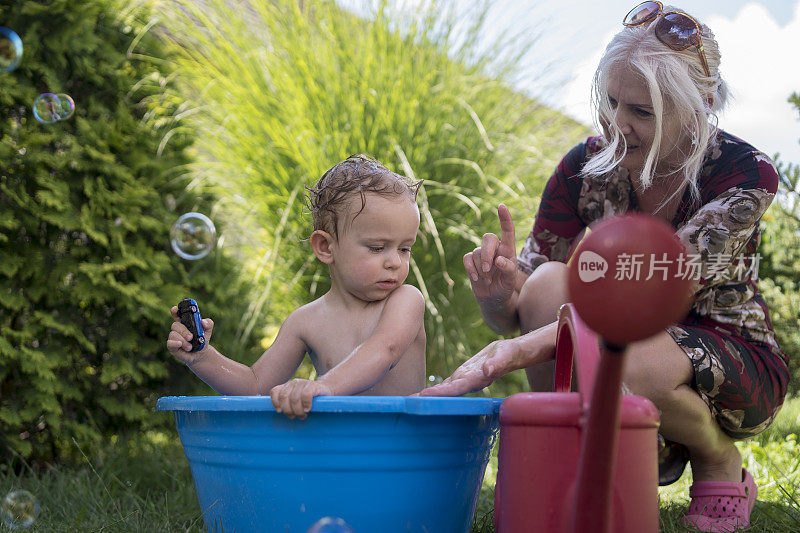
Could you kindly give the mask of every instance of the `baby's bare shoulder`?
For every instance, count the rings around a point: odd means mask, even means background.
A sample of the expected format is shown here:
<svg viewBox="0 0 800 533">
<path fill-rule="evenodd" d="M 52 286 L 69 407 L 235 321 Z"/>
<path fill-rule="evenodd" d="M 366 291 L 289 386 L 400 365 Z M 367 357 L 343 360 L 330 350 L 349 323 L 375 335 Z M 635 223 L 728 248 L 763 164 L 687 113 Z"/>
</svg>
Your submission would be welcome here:
<svg viewBox="0 0 800 533">
<path fill-rule="evenodd" d="M 425 300 L 420 290 L 413 286 L 409 285 L 403 285 L 395 290 L 387 299 L 386 303 L 381 312 L 381 321 L 394 324 L 406 324 L 410 327 L 416 327 L 416 325 L 422 325 L 424 321 L 425 305 Z"/>
<path fill-rule="evenodd" d="M 420 290 L 412 285 L 402 285 L 392 292 L 387 299 L 387 302 L 399 302 L 408 305 L 416 305 L 420 304 L 424 305 L 424 297 Z"/>
</svg>

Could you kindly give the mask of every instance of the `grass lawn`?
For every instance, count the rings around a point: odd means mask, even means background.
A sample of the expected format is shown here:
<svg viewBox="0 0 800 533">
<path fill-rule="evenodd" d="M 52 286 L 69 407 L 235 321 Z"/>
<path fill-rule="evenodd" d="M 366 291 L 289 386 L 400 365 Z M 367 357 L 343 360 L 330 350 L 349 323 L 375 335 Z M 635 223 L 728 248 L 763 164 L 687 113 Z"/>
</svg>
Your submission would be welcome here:
<svg viewBox="0 0 800 533">
<path fill-rule="evenodd" d="M 115 439 L 105 450 L 86 458 L 83 465 L 70 468 L 55 467 L 35 473 L 25 466 L 18 475 L 11 466 L 23 464 L 12 458 L 0 467 L 0 493 L 24 488 L 37 498 L 41 509 L 39 517 L 27 531 L 54 532 L 116 532 L 120 531 L 151 532 L 202 532 L 202 524 L 188 465 L 175 432 L 142 434 L 130 439 Z M 745 465 L 755 477 L 759 490 L 758 502 L 752 514 L 752 524 L 748 531 L 769 533 L 800 532 L 800 447 L 797 436 L 800 432 L 800 399 L 791 399 L 786 404 L 773 425 L 757 438 L 740 443 Z M 661 511 L 661 532 L 685 532 L 679 521 L 687 504 L 691 476 L 688 468 L 683 477 L 674 485 L 660 489 Z M 493 488 L 497 470 L 496 446 L 480 494 L 473 532 L 492 532 Z M 3 524 L 0 531 L 9 530 Z"/>
</svg>

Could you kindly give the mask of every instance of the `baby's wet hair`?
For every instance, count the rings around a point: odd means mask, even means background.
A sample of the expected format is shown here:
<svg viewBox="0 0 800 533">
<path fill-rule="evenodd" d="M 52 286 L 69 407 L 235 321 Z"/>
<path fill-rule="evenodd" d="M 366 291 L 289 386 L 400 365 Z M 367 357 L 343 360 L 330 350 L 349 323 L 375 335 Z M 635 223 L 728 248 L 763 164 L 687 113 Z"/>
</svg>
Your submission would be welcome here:
<svg viewBox="0 0 800 533">
<path fill-rule="evenodd" d="M 325 231 L 338 238 L 339 221 L 344 213 L 343 209 L 350 197 L 359 194 L 362 206 L 352 215 L 354 219 L 366 206 L 366 193 L 374 193 L 386 197 L 407 195 L 414 202 L 423 181 L 416 181 L 391 171 L 376 159 L 366 154 L 354 154 L 330 168 L 312 187 L 306 187 L 306 202 L 313 218 L 313 229 Z"/>
</svg>

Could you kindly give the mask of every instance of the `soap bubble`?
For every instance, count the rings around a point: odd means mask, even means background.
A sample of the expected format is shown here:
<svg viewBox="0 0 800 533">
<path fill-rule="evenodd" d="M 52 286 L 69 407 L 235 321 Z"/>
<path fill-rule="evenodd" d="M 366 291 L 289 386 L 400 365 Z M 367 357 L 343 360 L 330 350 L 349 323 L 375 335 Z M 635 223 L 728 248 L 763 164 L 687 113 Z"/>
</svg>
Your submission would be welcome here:
<svg viewBox="0 0 800 533">
<path fill-rule="evenodd" d="M 67 94 L 63 93 L 59 93 L 57 96 L 59 100 L 59 105 L 57 109 L 57 120 L 65 120 L 71 117 L 74 112 L 75 108 L 74 100 Z"/>
<path fill-rule="evenodd" d="M 61 103 L 60 99 L 56 94 L 50 93 L 41 93 L 36 99 L 33 104 L 33 113 L 36 120 L 44 124 L 49 124 L 60 120 L 60 115 Z"/>
<path fill-rule="evenodd" d="M 12 530 L 23 529 L 30 527 L 35 521 L 40 511 L 40 506 L 35 498 L 30 492 L 23 490 L 15 490 L 8 493 L 0 506 L 0 513 L 4 525 Z"/>
<path fill-rule="evenodd" d="M 216 241 L 216 230 L 212 221 L 205 215 L 195 212 L 189 212 L 180 216 L 173 225 L 170 232 L 172 250 L 180 257 L 189 260 L 194 260 L 203 258 L 213 249 Z"/>
<path fill-rule="evenodd" d="M 17 66 L 21 59 L 23 51 L 23 45 L 21 40 L 17 34 L 12 30 L 6 27 L 0 26 L 0 71 L 9 72 L 13 71 Z"/>
<path fill-rule="evenodd" d="M 62 93 L 57 94 L 49 93 L 42 93 L 35 100 L 33 106 L 33 113 L 35 118 L 41 123 L 48 124 L 67 119 L 74 113 L 75 107 L 74 100 L 68 94 Z"/>
<path fill-rule="evenodd" d="M 311 526 L 306 533 L 355 533 L 354 529 L 341 518 L 335 517 L 323 517 Z"/>
</svg>

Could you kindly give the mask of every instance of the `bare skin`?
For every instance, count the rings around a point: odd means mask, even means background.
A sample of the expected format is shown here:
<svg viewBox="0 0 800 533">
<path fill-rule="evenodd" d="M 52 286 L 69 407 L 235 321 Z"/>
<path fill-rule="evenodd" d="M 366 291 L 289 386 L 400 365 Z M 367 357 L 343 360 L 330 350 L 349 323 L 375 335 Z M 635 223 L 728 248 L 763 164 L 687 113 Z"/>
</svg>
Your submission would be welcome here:
<svg viewBox="0 0 800 533">
<path fill-rule="evenodd" d="M 270 395 L 275 409 L 291 417 L 305 418 L 316 395 L 410 395 L 424 388 L 425 362 L 424 300 L 419 290 L 403 283 L 407 277 L 411 250 L 419 224 L 419 214 L 414 200 L 406 197 L 388 198 L 367 192 L 367 202 L 363 211 L 340 229 L 338 238 L 318 229 L 309 238 L 315 255 L 330 268 L 332 283 L 330 291 L 320 298 L 294 311 L 284 322 L 274 342 L 251 367 L 228 359 L 210 344 L 213 320 L 203 319 L 207 343 L 202 351 L 189 353 L 191 334 L 177 319 L 177 307 L 172 308 L 173 322 L 167 345 L 171 353 L 214 389 L 223 394 L 242 395 Z M 319 375 L 318 380 L 290 379 L 307 352 Z"/>
</svg>

